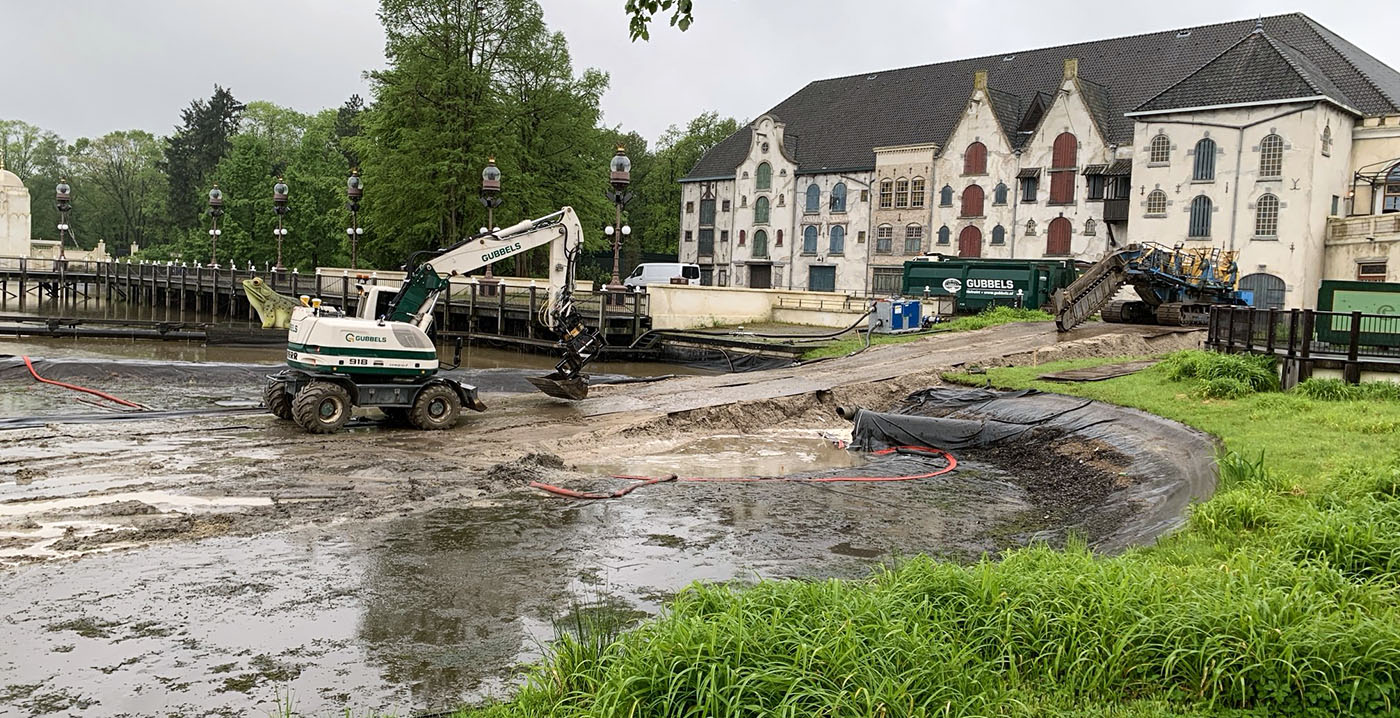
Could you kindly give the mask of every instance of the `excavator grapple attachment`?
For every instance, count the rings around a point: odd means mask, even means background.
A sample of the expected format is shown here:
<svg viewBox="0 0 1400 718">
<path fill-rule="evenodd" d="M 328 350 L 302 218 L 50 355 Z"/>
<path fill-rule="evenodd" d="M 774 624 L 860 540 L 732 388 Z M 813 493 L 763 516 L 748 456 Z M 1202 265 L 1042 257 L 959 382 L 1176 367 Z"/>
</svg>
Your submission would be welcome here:
<svg viewBox="0 0 1400 718">
<path fill-rule="evenodd" d="M 541 377 L 527 377 L 528 381 L 542 392 L 552 397 L 569 400 L 582 400 L 587 397 L 589 383 L 587 374 L 581 374 L 571 379 L 561 372 L 555 372 L 549 375 Z"/>
</svg>

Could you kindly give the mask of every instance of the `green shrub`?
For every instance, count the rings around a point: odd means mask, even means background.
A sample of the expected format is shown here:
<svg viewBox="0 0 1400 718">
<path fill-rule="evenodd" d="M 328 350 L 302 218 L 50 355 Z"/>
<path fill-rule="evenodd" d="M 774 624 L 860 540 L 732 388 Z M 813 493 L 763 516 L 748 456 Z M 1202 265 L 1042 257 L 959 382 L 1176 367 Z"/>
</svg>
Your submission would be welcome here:
<svg viewBox="0 0 1400 718">
<path fill-rule="evenodd" d="M 1275 358 L 1271 355 L 1225 354 L 1195 350 L 1183 350 L 1169 355 L 1163 362 L 1168 378 L 1175 381 L 1232 379 L 1247 386 L 1249 390 L 1259 392 L 1274 391 L 1279 388 Z M 1221 384 L 1221 389 L 1233 385 Z"/>
<path fill-rule="evenodd" d="M 1219 377 L 1204 381 L 1198 388 L 1197 392 L 1203 399 L 1238 399 L 1253 393 L 1253 388 L 1240 380 L 1232 377 Z"/>
<path fill-rule="evenodd" d="M 1260 487 L 1244 487 L 1219 493 L 1209 501 L 1192 506 L 1188 523 L 1192 528 L 1207 533 L 1252 531 L 1276 525 L 1277 508 L 1275 504 L 1276 496 L 1271 492 Z"/>
<path fill-rule="evenodd" d="M 1372 381 L 1359 383 L 1357 387 L 1360 399 L 1364 400 L 1385 401 L 1393 401 L 1400 400 L 1400 382 L 1384 381 Z"/>
<path fill-rule="evenodd" d="M 1334 378 L 1309 378 L 1295 386 L 1293 391 L 1311 399 L 1325 401 L 1349 401 L 1359 398 L 1360 393 L 1356 386 Z"/>
</svg>

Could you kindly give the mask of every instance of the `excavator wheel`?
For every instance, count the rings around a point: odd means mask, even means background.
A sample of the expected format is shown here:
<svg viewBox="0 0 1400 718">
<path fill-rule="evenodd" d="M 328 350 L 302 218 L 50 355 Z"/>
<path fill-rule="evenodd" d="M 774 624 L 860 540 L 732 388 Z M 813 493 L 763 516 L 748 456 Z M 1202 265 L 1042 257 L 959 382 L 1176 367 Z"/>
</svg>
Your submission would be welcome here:
<svg viewBox="0 0 1400 718">
<path fill-rule="evenodd" d="M 409 421 L 417 428 L 423 430 L 444 430 L 452 428 L 456 423 L 461 410 L 461 401 L 455 390 L 451 387 L 444 384 L 434 384 L 426 387 L 418 394 L 409 413 Z"/>
<path fill-rule="evenodd" d="M 273 415 L 282 420 L 289 420 L 293 419 L 292 404 L 292 397 L 286 392 L 286 382 L 274 380 L 269 380 L 265 386 L 262 397 L 265 406 Z"/>
<path fill-rule="evenodd" d="M 338 384 L 324 381 L 313 381 L 300 390 L 292 402 L 292 417 L 305 431 L 315 434 L 328 434 L 338 432 L 351 417 L 353 409 L 348 391 Z"/>
</svg>

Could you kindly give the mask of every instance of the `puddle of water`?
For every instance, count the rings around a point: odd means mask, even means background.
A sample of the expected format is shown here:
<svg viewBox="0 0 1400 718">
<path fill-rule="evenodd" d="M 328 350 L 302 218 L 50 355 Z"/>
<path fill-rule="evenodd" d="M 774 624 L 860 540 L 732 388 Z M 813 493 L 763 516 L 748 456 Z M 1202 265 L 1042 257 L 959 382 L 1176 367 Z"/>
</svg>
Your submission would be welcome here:
<svg viewBox="0 0 1400 718">
<path fill-rule="evenodd" d="M 350 707 L 402 715 L 504 694 L 582 603 L 624 621 L 657 611 L 666 599 L 695 580 L 751 582 L 760 578 L 864 576 L 872 565 L 902 554 L 956 550 L 964 557 L 995 548 L 974 538 L 995 518 L 1016 514 L 1028 505 L 1014 486 L 973 466 L 935 481 L 851 486 L 748 484 L 665 484 L 612 502 L 573 502 L 525 490 L 389 522 L 350 522 L 253 537 L 226 537 L 89 556 L 78 562 L 48 562 L 9 569 L 0 583 L 0 601 L 7 605 L 6 646 L 0 649 L 0 669 L 9 684 L 42 686 L 38 693 L 69 695 L 96 703 L 72 715 L 206 713 L 261 714 L 270 711 L 275 690 L 293 690 L 298 711 L 318 716 Z M 31 712 L 28 697 L 0 698 L 0 711 Z M 783 438 L 819 456 L 818 436 Z"/>
<path fill-rule="evenodd" d="M 615 460 L 578 464 L 579 471 L 608 475 L 617 474 L 647 476 L 665 476 L 673 473 L 685 477 L 755 477 L 778 476 L 860 466 L 867 462 L 866 455 L 841 448 L 850 440 L 851 431 L 849 425 L 839 428 L 773 432 L 743 435 L 734 434 L 714 435 L 681 445 L 670 451 Z"/>
</svg>

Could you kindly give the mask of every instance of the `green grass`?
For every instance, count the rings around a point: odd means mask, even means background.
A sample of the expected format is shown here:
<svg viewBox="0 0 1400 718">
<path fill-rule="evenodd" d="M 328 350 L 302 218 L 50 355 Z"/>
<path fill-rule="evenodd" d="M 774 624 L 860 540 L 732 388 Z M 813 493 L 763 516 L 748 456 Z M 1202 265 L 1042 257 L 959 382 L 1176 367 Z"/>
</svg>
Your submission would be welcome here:
<svg viewBox="0 0 1400 718">
<path fill-rule="evenodd" d="M 935 334 L 976 330 L 1009 323 L 1051 321 L 1053 316 L 1043 311 L 997 306 L 975 315 L 962 316 L 936 325 L 928 331 L 899 335 L 876 334 L 871 337 L 871 345 L 899 344 L 920 339 Z M 801 358 L 805 360 L 844 356 L 865 347 L 865 339 L 860 336 L 854 336 L 817 347 L 804 353 Z"/>
<path fill-rule="evenodd" d="M 1071 393 L 1130 406 L 1185 422 L 1221 438 L 1220 487 L 1214 498 L 1193 507 L 1186 529 L 1155 545 L 1105 559 L 1078 545 L 1059 551 L 1036 545 L 963 567 L 919 556 L 860 581 L 767 581 L 748 588 L 699 584 L 679 594 L 663 615 L 613 639 L 565 642 L 536 669 L 511 703 L 464 711 L 462 716 L 1095 716 L 1400 716 L 1400 444 L 1400 402 L 1318 400 L 1301 393 L 1254 392 L 1250 372 L 1182 371 L 1184 362 L 1206 367 L 1211 358 L 1180 356 L 1137 374 L 1105 381 L 1070 384 L 1042 382 L 1038 374 L 1120 360 L 1084 360 L 950 377 L 970 383 Z M 1251 390 L 1236 399 L 1204 398 L 1198 387 L 1225 377 Z"/>
</svg>

